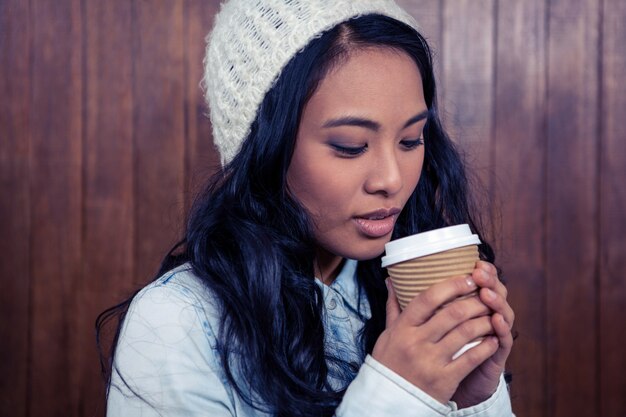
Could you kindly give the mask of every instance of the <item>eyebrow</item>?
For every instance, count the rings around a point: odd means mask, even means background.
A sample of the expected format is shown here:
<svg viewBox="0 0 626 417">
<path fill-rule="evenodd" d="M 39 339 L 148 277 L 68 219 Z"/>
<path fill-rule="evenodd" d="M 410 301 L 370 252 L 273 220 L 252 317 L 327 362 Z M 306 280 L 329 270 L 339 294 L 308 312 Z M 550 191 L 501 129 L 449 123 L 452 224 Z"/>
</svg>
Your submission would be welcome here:
<svg viewBox="0 0 626 417">
<path fill-rule="evenodd" d="M 343 126 L 353 126 L 360 127 L 377 132 L 380 130 L 381 126 L 378 122 L 364 118 L 352 116 L 347 116 L 329 120 L 321 127 L 325 128 L 329 128 Z M 427 109 L 417 114 L 408 120 L 404 125 L 402 129 L 404 129 L 426 118 L 430 115 L 430 110 Z"/>
</svg>

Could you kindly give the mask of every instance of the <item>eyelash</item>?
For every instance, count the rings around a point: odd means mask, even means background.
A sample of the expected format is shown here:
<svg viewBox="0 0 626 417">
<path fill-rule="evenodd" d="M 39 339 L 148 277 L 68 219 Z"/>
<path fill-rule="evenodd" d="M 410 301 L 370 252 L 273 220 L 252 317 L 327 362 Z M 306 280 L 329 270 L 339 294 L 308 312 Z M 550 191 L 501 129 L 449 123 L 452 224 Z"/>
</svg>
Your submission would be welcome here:
<svg viewBox="0 0 626 417">
<path fill-rule="evenodd" d="M 367 150 L 368 146 L 367 145 L 355 147 L 348 147 L 335 144 L 330 144 L 332 148 L 343 156 L 348 157 L 355 157 L 363 153 Z M 412 140 L 403 140 L 399 143 L 404 146 L 408 150 L 412 150 L 420 146 L 424 145 L 424 139 L 420 138 Z"/>
<path fill-rule="evenodd" d="M 356 147 L 347 147 L 335 144 L 331 144 L 331 147 L 336 151 L 343 156 L 350 157 L 358 156 L 359 155 L 363 153 L 367 150 L 367 145 Z"/>
<path fill-rule="evenodd" d="M 400 142 L 406 148 L 410 150 L 418 147 L 424 145 L 424 139 L 420 138 L 412 140 L 404 140 Z"/>
</svg>

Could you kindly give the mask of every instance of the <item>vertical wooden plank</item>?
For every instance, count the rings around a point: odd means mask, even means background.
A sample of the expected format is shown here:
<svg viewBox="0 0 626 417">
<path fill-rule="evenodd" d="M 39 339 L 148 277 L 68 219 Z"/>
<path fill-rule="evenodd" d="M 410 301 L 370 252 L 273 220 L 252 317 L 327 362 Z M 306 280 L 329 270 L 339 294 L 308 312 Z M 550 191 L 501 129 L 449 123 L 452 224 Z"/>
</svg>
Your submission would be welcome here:
<svg viewBox="0 0 626 417">
<path fill-rule="evenodd" d="M 2 339 L 0 346 L 0 376 L 0 415 L 25 416 L 27 411 L 27 391 L 29 324 L 29 292 L 30 280 L 29 247 L 30 225 L 29 163 L 30 137 L 29 123 L 30 95 L 30 26 L 29 21 L 30 13 L 28 1 L 10 0 L 0 2 L 0 97 L 0 194 L 0 229 L 2 236 L 0 240 L 0 252 L 2 256 L 0 263 L 0 277 L 2 284 L 0 295 L 0 332 Z"/>
<path fill-rule="evenodd" d="M 420 27 L 420 32 L 426 39 L 432 52 L 434 64 L 436 81 L 438 82 L 442 79 L 442 56 L 441 52 L 442 44 L 442 31 L 443 27 L 442 23 L 443 3 L 439 1 L 425 0 L 398 0 L 397 3 L 412 15 L 416 20 Z M 440 87 L 439 83 L 436 86 Z"/>
<path fill-rule="evenodd" d="M 623 275 L 626 270 L 626 218 L 624 214 L 626 207 L 626 127 L 625 123 L 626 109 L 626 29 L 626 2 L 619 0 L 604 0 L 603 22 L 602 55 L 603 84 L 602 89 L 602 124 L 603 136 L 600 170 L 601 197 L 600 202 L 601 211 L 600 238 L 601 251 L 600 262 L 600 385 L 599 389 L 601 409 L 598 415 L 609 416 L 626 416 L 626 334 L 623 329 L 626 318 L 623 307 L 626 303 L 626 280 Z"/>
<path fill-rule="evenodd" d="M 498 10 L 497 58 L 495 120 L 495 200 L 499 202 L 502 221 L 498 254 L 509 291 L 509 301 L 516 313 L 516 328 L 518 336 L 508 365 L 513 377 L 511 396 L 515 413 L 521 416 L 546 417 L 545 372 L 546 312 L 544 259 L 545 181 L 545 152 L 544 115 L 546 104 L 545 70 L 546 66 L 545 0 L 527 0 L 523 2 L 500 2 Z"/>
<path fill-rule="evenodd" d="M 33 54 L 31 118 L 32 123 L 31 204 L 31 254 L 32 306 L 29 384 L 29 416 L 77 416 L 76 395 L 72 388 L 79 384 L 71 371 L 76 365 L 72 347 L 78 342 L 74 329 L 76 315 L 75 304 L 76 288 L 81 274 L 81 221 L 82 185 L 81 181 L 82 125 L 82 79 L 80 2 L 76 0 L 60 0 L 52 2 L 32 2 L 32 18 Z"/>
<path fill-rule="evenodd" d="M 135 169 L 134 176 L 135 208 L 134 220 L 135 226 L 135 279 L 143 283 L 153 277 L 164 254 L 181 234 L 184 178 L 184 87 L 183 40 L 184 36 L 183 19 L 183 0 L 154 3 L 139 1 L 133 3 L 135 19 L 134 75 L 134 141 Z"/>
<path fill-rule="evenodd" d="M 421 33 L 427 40 L 433 49 L 438 50 L 441 44 L 441 36 L 442 24 L 441 20 L 443 8 L 442 2 L 435 2 L 428 0 L 397 0 L 397 3 L 414 17 L 420 27 Z"/>
<path fill-rule="evenodd" d="M 494 35 L 495 31 L 494 0 L 445 0 L 443 8 L 443 82 L 440 90 L 442 98 L 444 124 L 451 135 L 467 153 L 468 161 L 471 165 L 471 170 L 477 174 L 484 185 L 489 186 L 491 180 L 492 156 L 492 135 L 494 87 L 494 58 L 495 54 Z"/>
<path fill-rule="evenodd" d="M 219 0 L 206 1 L 196 0 L 185 0 L 185 26 L 185 123 L 186 128 L 185 145 L 185 213 L 187 213 L 193 198 L 211 175 L 220 168 L 219 155 L 213 144 L 209 117 L 203 94 L 200 87 L 200 82 L 203 76 L 203 60 L 205 53 L 205 38 L 213 26 L 213 19 L 219 8 Z"/>
<path fill-rule="evenodd" d="M 548 371 L 549 415 L 554 417 L 580 415 L 598 415 L 598 400 L 596 387 L 598 351 L 596 266 L 598 254 L 598 163 L 599 127 L 598 122 L 599 0 L 552 0 L 549 7 L 547 157 L 547 256 L 548 346 L 549 352 Z"/>
<path fill-rule="evenodd" d="M 493 178 L 493 129 L 495 34 L 494 0 L 443 0 L 442 35 L 442 76 L 439 84 L 440 116 L 447 131 L 459 147 L 467 164 L 467 170 L 471 185 L 473 202 L 479 217 L 475 220 L 482 225 L 483 237 L 493 245 L 498 244 L 494 240 L 496 234 L 492 220 L 492 202 L 490 197 Z"/>
<path fill-rule="evenodd" d="M 84 5 L 85 45 L 85 140 L 83 153 L 84 163 L 84 223 L 82 276 L 78 289 L 77 333 L 81 342 L 73 347 L 79 386 L 72 388 L 78 392 L 78 404 L 74 405 L 82 416 L 104 416 L 104 385 L 100 376 L 93 328 L 95 317 L 105 309 L 119 302 L 129 294 L 133 280 L 133 149 L 132 88 L 132 16 L 131 3 L 123 1 L 103 2 L 85 1 Z"/>
</svg>

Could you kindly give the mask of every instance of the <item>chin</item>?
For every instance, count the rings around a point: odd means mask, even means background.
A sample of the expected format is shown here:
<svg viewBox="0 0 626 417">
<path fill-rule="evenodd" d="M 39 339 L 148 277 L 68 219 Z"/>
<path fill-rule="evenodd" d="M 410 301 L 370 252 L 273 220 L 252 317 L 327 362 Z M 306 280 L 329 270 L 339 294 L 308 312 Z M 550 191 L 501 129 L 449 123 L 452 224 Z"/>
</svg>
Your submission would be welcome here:
<svg viewBox="0 0 626 417">
<path fill-rule="evenodd" d="M 384 245 L 389 241 L 389 237 L 376 242 L 370 242 L 357 248 L 353 248 L 346 254 L 343 256 L 345 257 L 359 261 L 364 261 L 373 259 L 378 257 L 384 253 Z"/>
</svg>

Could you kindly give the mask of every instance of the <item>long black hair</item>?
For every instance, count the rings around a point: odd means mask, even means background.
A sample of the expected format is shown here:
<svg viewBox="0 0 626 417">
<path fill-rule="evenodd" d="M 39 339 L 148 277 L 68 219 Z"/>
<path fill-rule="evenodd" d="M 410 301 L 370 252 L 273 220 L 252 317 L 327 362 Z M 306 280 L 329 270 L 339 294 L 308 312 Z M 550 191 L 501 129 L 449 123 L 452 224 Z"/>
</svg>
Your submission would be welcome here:
<svg viewBox="0 0 626 417">
<path fill-rule="evenodd" d="M 366 47 L 391 48 L 405 53 L 415 61 L 420 72 L 429 116 L 424 129 L 425 155 L 422 174 L 418 184 L 399 217 L 392 238 L 465 222 L 480 234 L 469 200 L 468 184 L 462 158 L 442 128 L 437 111 L 436 92 L 431 53 L 425 39 L 414 29 L 396 20 L 380 15 L 367 15 L 344 22 L 315 39 L 288 63 L 260 106 L 250 133 L 236 157 L 212 178 L 193 206 L 184 238 L 165 257 L 158 275 L 182 263 L 188 263 L 219 300 L 221 317 L 217 341 L 222 367 L 229 382 L 245 402 L 256 408 L 278 416 L 332 416 L 346 389 L 333 389 L 328 382 L 330 362 L 345 370 L 351 366 L 324 349 L 323 303 L 321 289 L 315 282 L 313 268 L 315 245 L 310 219 L 303 207 L 288 191 L 286 176 L 293 151 L 300 117 L 304 106 L 328 71 L 350 56 L 351 51 Z M 362 354 L 370 353 L 385 324 L 386 276 L 378 258 L 358 263 L 357 273 L 362 295 L 368 299 L 372 315 L 361 332 Z M 99 316 L 97 324 L 99 331 L 108 318 L 115 316 L 122 318 L 132 298 Z M 494 262 L 494 253 L 485 242 L 480 248 L 481 258 Z M 112 356 L 103 358 L 106 380 L 110 383 Z M 119 321 L 115 343 L 121 326 Z"/>
</svg>

